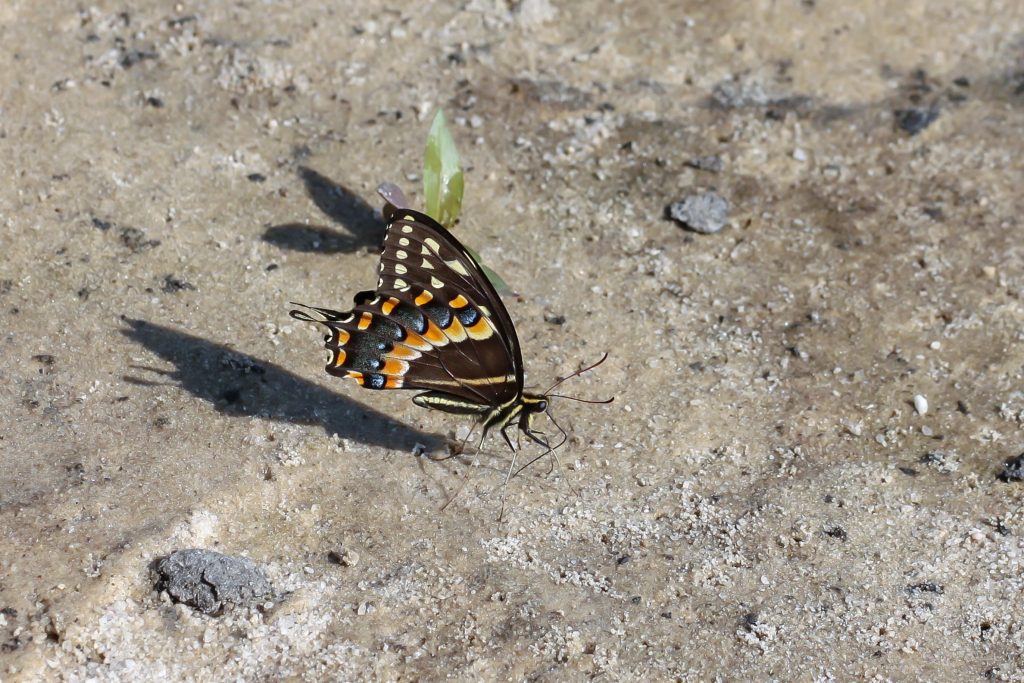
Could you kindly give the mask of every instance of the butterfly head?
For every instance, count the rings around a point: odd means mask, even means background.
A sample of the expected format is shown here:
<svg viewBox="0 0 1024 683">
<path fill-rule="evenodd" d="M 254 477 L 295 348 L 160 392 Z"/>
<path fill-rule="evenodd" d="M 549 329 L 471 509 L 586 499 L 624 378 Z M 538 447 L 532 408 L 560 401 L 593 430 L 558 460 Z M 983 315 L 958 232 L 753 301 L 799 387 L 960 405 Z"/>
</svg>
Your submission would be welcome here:
<svg viewBox="0 0 1024 683">
<path fill-rule="evenodd" d="M 519 428 L 528 435 L 532 436 L 535 432 L 534 427 L 534 420 L 539 414 L 544 413 L 548 410 L 550 399 L 547 395 L 539 394 L 524 393 L 521 398 L 521 409 L 519 413 Z"/>
<path fill-rule="evenodd" d="M 547 411 L 550 399 L 547 395 L 541 394 L 534 394 L 524 393 L 522 397 L 523 409 L 522 414 L 524 419 L 532 419 L 535 415 Z"/>
</svg>

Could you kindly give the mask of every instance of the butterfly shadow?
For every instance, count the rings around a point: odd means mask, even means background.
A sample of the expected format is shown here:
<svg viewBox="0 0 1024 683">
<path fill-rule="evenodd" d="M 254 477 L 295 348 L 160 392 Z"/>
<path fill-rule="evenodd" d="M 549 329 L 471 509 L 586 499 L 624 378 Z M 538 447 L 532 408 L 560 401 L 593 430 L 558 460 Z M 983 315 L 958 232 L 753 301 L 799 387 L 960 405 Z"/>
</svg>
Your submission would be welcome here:
<svg viewBox="0 0 1024 683">
<path fill-rule="evenodd" d="M 299 170 L 299 174 L 305 185 L 307 193 L 316 205 L 327 217 L 347 230 L 343 232 L 331 227 L 298 223 L 286 223 L 268 227 L 263 234 L 264 241 L 286 250 L 326 254 L 351 253 L 363 249 L 377 249 L 382 242 L 386 225 L 370 205 L 348 188 L 303 165 Z"/>
<path fill-rule="evenodd" d="M 121 330 L 125 336 L 176 366 L 172 371 L 138 366 L 131 367 L 168 378 L 193 395 L 212 404 L 218 412 L 232 416 L 257 416 L 276 421 L 320 426 L 328 433 L 369 445 L 412 451 L 417 444 L 422 444 L 429 453 L 443 449 L 445 441 L 440 437 L 416 430 L 346 397 L 323 388 L 273 364 L 236 351 L 228 347 L 179 331 L 140 320 L 123 318 L 127 327 Z M 154 386 L 165 382 L 125 375 L 124 381 L 137 385 Z"/>
</svg>

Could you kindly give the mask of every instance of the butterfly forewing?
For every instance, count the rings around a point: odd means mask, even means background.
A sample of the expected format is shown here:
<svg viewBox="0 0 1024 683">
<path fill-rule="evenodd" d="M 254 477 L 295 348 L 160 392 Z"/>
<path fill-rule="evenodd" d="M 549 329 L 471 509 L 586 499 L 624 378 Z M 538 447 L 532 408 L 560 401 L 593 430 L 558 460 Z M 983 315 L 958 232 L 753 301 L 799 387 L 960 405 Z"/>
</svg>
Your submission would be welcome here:
<svg viewBox="0 0 1024 683">
<path fill-rule="evenodd" d="M 403 208 L 393 215 L 384 240 L 377 291 L 357 294 L 353 311 L 342 313 L 326 309 L 313 309 L 326 319 L 320 321 L 332 330 L 325 342 L 332 355 L 326 370 L 331 374 L 352 377 L 365 387 L 377 389 L 407 388 L 439 392 L 442 400 L 435 407 L 443 407 L 444 399 L 468 412 L 475 406 L 486 408 L 504 404 L 521 396 L 523 380 L 521 353 L 510 317 L 480 267 L 450 233 L 427 216 Z M 294 318 L 316 320 L 302 311 L 292 311 Z"/>
</svg>

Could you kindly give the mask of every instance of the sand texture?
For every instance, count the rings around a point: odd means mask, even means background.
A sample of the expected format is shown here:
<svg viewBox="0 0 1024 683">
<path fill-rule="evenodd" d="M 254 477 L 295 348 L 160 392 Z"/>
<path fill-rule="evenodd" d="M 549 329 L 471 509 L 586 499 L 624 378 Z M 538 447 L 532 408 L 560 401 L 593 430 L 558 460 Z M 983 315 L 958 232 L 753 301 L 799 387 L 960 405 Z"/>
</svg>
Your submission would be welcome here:
<svg viewBox="0 0 1024 683">
<path fill-rule="evenodd" d="M 339 2 L 0 1 L 0 681 L 291 680 L 1024 681 L 1024 464 L 1003 465 L 1024 452 L 1024 9 L 1020 0 L 840 0 Z M 609 352 L 608 361 L 559 389 L 611 406 L 552 400 L 569 442 L 503 485 L 512 455 L 498 436 L 488 437 L 482 454 L 438 460 L 471 421 L 413 406 L 408 392 L 372 392 L 324 373 L 321 331 L 288 317 L 290 300 L 341 309 L 374 283 L 383 228 L 376 185 L 393 180 L 421 204 L 423 142 L 436 109 L 446 111 L 466 169 L 466 198 L 457 234 L 519 292 L 506 300 L 521 339 L 529 388 L 538 389 Z M 192 548 L 250 560 L 189 576 L 203 609 L 174 601 L 157 569 L 170 553 Z M 520 464 L 543 451 L 524 444 Z"/>
</svg>

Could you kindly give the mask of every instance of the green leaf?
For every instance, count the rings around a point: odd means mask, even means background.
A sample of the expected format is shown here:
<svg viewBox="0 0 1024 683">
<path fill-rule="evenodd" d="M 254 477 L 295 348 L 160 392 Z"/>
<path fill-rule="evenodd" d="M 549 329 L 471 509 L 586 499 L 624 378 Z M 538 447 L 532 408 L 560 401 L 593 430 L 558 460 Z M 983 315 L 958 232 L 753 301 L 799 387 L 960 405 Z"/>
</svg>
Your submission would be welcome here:
<svg viewBox="0 0 1024 683">
<path fill-rule="evenodd" d="M 455 143 L 448 128 L 444 113 L 439 110 L 434 119 L 427 139 L 424 156 L 424 167 L 423 178 L 426 213 L 447 228 L 453 227 L 460 215 L 464 188 L 464 177 Z"/>
<path fill-rule="evenodd" d="M 469 254 L 474 258 L 486 277 L 494 287 L 497 293 L 502 296 L 509 295 L 516 295 L 516 293 L 498 273 L 482 262 L 481 258 L 477 252 L 471 248 L 463 244 Z"/>
<path fill-rule="evenodd" d="M 464 178 L 458 153 L 443 112 L 439 110 L 434 119 L 425 145 L 423 178 L 425 202 L 425 212 L 447 229 L 453 228 L 460 214 L 464 189 Z M 480 266 L 484 274 L 500 295 L 516 294 L 502 277 L 482 262 L 478 254 L 467 246 L 467 250 Z M 395 203 L 382 193 L 391 204 Z"/>
</svg>

